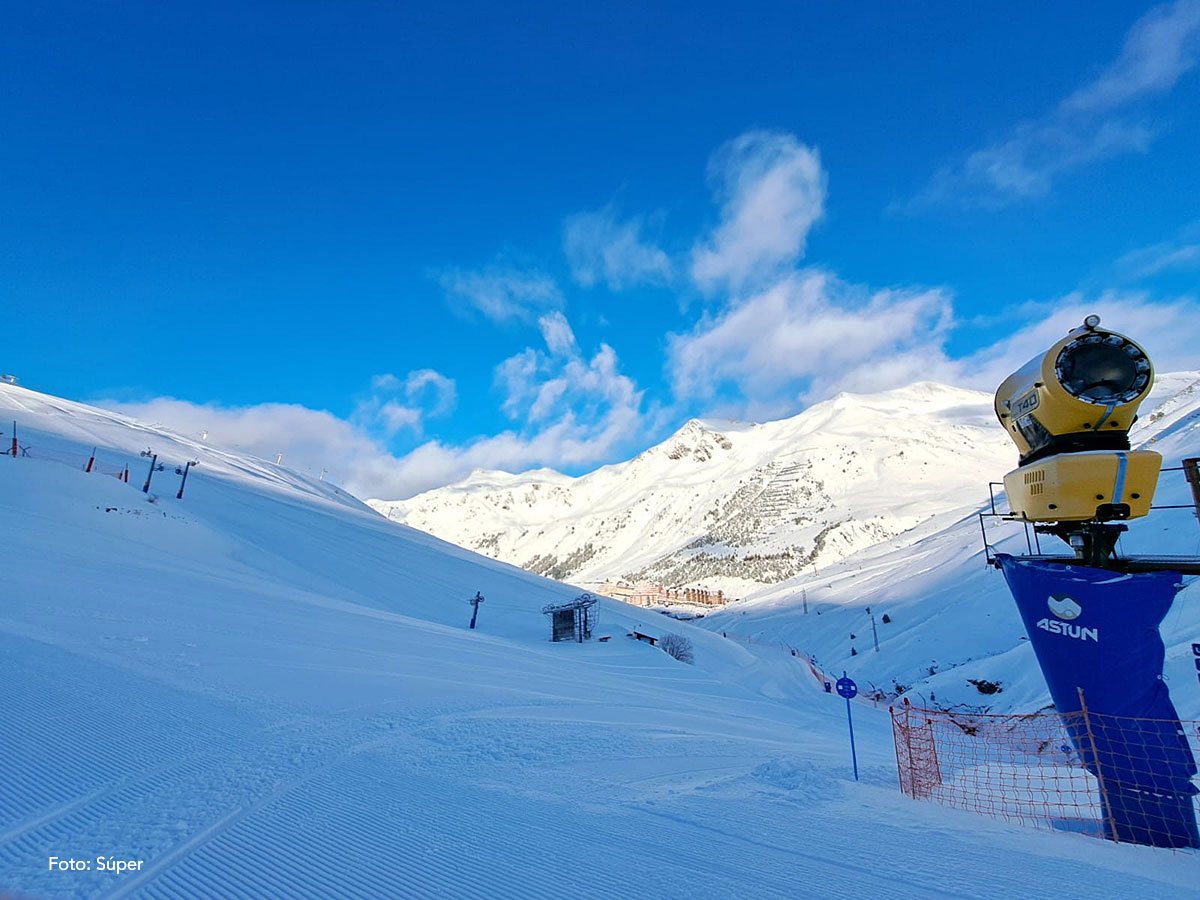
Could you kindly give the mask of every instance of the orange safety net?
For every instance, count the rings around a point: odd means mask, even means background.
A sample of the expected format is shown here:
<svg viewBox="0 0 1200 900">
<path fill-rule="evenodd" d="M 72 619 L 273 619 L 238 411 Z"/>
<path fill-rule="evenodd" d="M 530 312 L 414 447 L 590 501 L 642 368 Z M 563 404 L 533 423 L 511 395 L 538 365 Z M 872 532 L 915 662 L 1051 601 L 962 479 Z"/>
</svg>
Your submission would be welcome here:
<svg viewBox="0 0 1200 900">
<path fill-rule="evenodd" d="M 1084 710 L 1063 715 L 1053 712 L 1018 715 L 993 715 L 916 708 L 907 703 L 891 709 L 900 787 L 907 796 L 984 814 L 1020 824 L 1111 838 L 1116 841 L 1174 847 L 1193 846 L 1199 805 L 1193 784 L 1179 779 L 1179 771 L 1195 773 L 1189 761 L 1200 757 L 1200 723 L 1104 716 Z"/>
</svg>

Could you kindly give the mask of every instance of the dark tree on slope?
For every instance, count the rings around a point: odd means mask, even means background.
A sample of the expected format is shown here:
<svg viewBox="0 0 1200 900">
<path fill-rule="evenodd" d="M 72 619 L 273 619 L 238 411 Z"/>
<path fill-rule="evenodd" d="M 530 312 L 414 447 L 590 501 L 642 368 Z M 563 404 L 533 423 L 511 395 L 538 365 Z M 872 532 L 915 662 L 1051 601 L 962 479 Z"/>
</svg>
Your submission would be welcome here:
<svg viewBox="0 0 1200 900">
<path fill-rule="evenodd" d="M 694 662 L 693 646 L 689 638 L 679 634 L 667 633 L 658 642 L 662 650 L 679 661 L 690 664 Z"/>
</svg>

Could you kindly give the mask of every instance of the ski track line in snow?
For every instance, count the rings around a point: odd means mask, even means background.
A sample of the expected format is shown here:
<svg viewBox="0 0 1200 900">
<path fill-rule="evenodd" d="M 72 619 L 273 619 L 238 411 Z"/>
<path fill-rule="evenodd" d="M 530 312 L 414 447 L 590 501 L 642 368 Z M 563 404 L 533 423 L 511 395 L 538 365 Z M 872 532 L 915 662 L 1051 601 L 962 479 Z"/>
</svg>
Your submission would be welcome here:
<svg viewBox="0 0 1200 900">
<path fill-rule="evenodd" d="M 233 831 L 235 837 L 253 829 L 249 824 L 245 830 L 237 827 L 240 821 L 297 790 L 302 781 L 278 790 L 248 808 L 235 810 L 162 856 L 136 881 L 124 882 L 113 896 L 124 896 L 159 875 L 173 873 L 176 866 L 199 851 L 205 851 L 209 843 L 224 844 L 226 832 Z M 254 871 L 232 873 L 226 870 L 223 876 L 215 875 L 193 891 L 171 891 L 170 896 L 192 895 L 201 897 L 242 895 L 247 896 L 280 895 L 287 878 L 275 878 L 263 884 Z M 355 801 L 352 816 L 316 847 L 309 847 L 310 855 L 327 855 L 330 847 L 337 848 L 348 842 L 353 846 L 363 839 L 356 833 L 360 820 L 372 817 L 371 808 L 380 779 L 373 777 L 367 787 Z M 156 797 L 178 798 L 181 786 L 167 779 L 141 785 L 129 805 L 135 808 L 152 804 Z M 300 814 L 288 817 L 286 821 L 265 826 L 267 834 L 304 835 L 307 823 L 315 816 L 320 819 L 321 803 L 308 805 Z M 273 857 L 281 855 L 280 848 L 272 848 L 272 840 L 256 838 L 236 853 L 236 857 L 255 858 L 266 855 Z M 340 871 L 336 880 L 323 882 L 321 894 L 345 894 L 356 881 Z M 352 890 L 362 896 L 393 896 L 396 884 L 389 881 L 387 885 L 363 883 Z M 98 804 L 104 808 L 93 809 L 92 819 L 128 821 L 128 813 L 110 804 Z M 88 831 L 88 822 L 75 820 L 58 829 L 58 837 L 64 840 Z M 453 806 L 458 794 L 471 788 L 455 785 L 436 798 L 439 804 Z M 423 875 L 415 876 L 411 886 L 415 888 L 427 882 L 430 872 L 426 871 Z M 197 771 L 209 771 L 216 760 L 202 760 Z M 233 890 L 232 884 L 258 885 L 241 892 Z M 379 832 L 385 834 L 396 829 L 397 822 L 390 822 Z M 310 885 L 299 885 L 300 895 L 311 896 Z M 344 763 L 349 754 L 342 752 L 334 762 L 335 766 Z M 471 894 L 466 885 L 460 885 L 464 896 Z M 386 738 L 370 742 L 376 746 L 386 743 Z M 321 770 L 308 768 L 310 776 Z M 579 839 L 586 842 L 588 836 L 580 834 Z M 289 797 L 286 804 L 299 803 Z M 514 894 L 527 893 L 523 887 Z M 339 792 L 335 801 L 344 801 Z M 454 876 L 446 875 L 452 884 Z M 407 737 L 403 731 L 397 738 Z M 486 842 L 486 836 L 480 836 L 480 840 Z M 536 817 L 536 812 L 526 818 Z"/>
<path fill-rule="evenodd" d="M 678 815 L 640 805 L 631 807 L 644 814 L 665 819 L 685 828 L 714 833 L 735 844 L 739 843 L 751 846 L 756 851 L 769 850 L 803 859 L 816 864 L 814 868 L 827 870 L 832 867 L 875 883 L 874 888 L 868 888 L 859 896 L 896 896 L 930 898 L 939 897 L 951 900 L 974 900 L 979 894 L 966 894 L 913 879 L 899 877 L 895 871 L 882 872 L 862 865 L 833 858 L 833 853 L 824 856 L 803 851 L 793 847 L 782 847 L 775 844 L 754 839 L 743 834 L 734 833 Z M 899 894 L 894 893 L 897 885 L 903 885 L 908 889 Z M 822 878 L 822 884 L 827 882 L 827 876 Z"/>
<path fill-rule="evenodd" d="M 54 685 L 30 685 L 10 669 L 5 674 L 5 701 L 0 717 L 0 724 L 9 737 L 0 741 L 0 755 L 5 767 L 5 789 L 0 800 L 0 820 L 16 823 L 0 834 L 0 846 L 89 802 L 96 801 L 135 780 L 164 769 L 163 762 L 194 746 L 172 741 L 169 732 L 151 747 L 131 739 L 122 724 L 129 724 L 131 718 L 123 717 L 116 728 L 102 716 L 90 714 L 88 703 L 66 705 L 62 695 L 54 696 Z M 76 753 L 80 743 L 91 741 L 98 745 L 91 754 Z M 58 806 L 47 811 L 47 801 Z"/>
<path fill-rule="evenodd" d="M 687 897 L 836 897 L 848 890 L 866 896 L 918 896 L 906 890 L 898 894 L 888 877 L 849 866 L 836 890 L 828 885 L 827 860 L 820 867 L 796 866 L 788 852 L 764 844 L 757 859 L 747 859 L 742 841 L 706 840 L 704 850 L 696 852 L 694 824 L 684 821 L 656 830 L 652 842 L 633 838 L 636 817 L 617 804 L 600 815 L 580 816 L 578 808 L 555 798 L 537 797 L 400 771 L 400 765 L 378 758 L 347 761 L 339 771 L 314 780 L 242 818 L 152 883 L 138 896 L 144 900 L 177 900 L 190 897 L 283 898 L 323 896 L 499 898 L 536 898 L 638 896 Z M 393 786 L 399 776 L 405 788 L 392 803 L 379 803 L 380 791 Z M 928 891 L 925 896 L 961 896 Z M 762 860 L 763 849 L 776 859 Z"/>
<path fill-rule="evenodd" d="M 248 813 L 249 809 L 239 809 L 219 820 L 166 854 L 152 861 L 150 865 L 134 876 L 125 880 L 116 888 L 102 895 L 103 900 L 114 900 L 124 897 L 182 859 Z"/>
<path fill-rule="evenodd" d="M 10 651 L 2 668 L 8 701 L 0 707 L 0 763 L 5 776 L 0 823 L 9 825 L 0 838 L 0 884 L 38 889 L 47 877 L 30 861 L 77 854 L 86 846 L 155 858 L 162 849 L 175 858 L 180 828 L 195 829 L 236 802 L 242 815 L 246 801 L 262 795 L 290 776 L 312 777 L 376 730 L 373 722 L 352 719 L 321 722 L 298 716 L 283 726 L 235 711 L 241 734 L 225 729 L 232 714 L 224 707 L 155 683 L 140 684 L 140 693 L 127 689 L 136 678 L 123 670 L 104 672 L 87 662 L 73 661 L 92 677 L 92 683 L 59 683 L 52 673 L 66 671 L 57 649 L 0 635 L 0 649 Z M 107 716 L 97 712 L 93 693 L 113 692 L 128 700 L 129 707 Z M 36 671 L 11 663 L 34 646 L 46 671 Z M 88 872 L 79 881 L 93 883 L 100 873 Z M 194 850 L 196 837 L 181 845 Z M 140 835 L 131 847 L 129 833 Z M 200 836 L 214 833 L 209 825 Z"/>
<path fill-rule="evenodd" d="M 0 871 L 9 866 L 18 872 L 20 861 L 47 857 L 56 847 L 79 843 L 80 835 L 90 835 L 92 841 L 114 842 L 114 836 L 104 837 L 108 823 L 143 823 L 137 831 L 151 841 L 156 834 L 166 845 L 162 854 L 142 845 L 151 865 L 139 875 L 123 880 L 117 891 L 107 896 L 125 896 L 128 892 L 173 865 L 247 815 L 301 785 L 347 755 L 347 741 L 290 734 L 281 742 L 201 754 L 152 774 L 134 774 L 120 783 L 48 814 L 0 848 Z M 226 809 L 233 800 L 239 807 L 203 828 L 179 844 L 173 836 L 162 834 L 163 823 L 173 818 L 195 822 L 198 816 Z M 300 774 L 279 786 L 279 779 L 291 768 Z M 306 744 L 314 740 L 333 745 L 314 750 Z M 261 792 L 266 785 L 275 785 L 263 796 Z M 184 800 L 191 806 L 174 806 Z M 260 797 L 245 805 L 257 793 Z"/>
<path fill-rule="evenodd" d="M 171 767 L 165 766 L 157 770 L 138 773 L 124 777 L 114 785 L 92 792 L 19 823 L 16 827 L 0 835 L 0 862 L 6 856 L 12 856 L 14 851 L 5 845 L 13 844 L 15 849 L 20 849 L 20 840 L 26 836 L 61 820 L 80 810 L 94 805 L 102 809 L 100 805 L 111 796 L 141 782 L 167 773 Z"/>
<path fill-rule="evenodd" d="M 331 752 L 329 762 L 313 767 L 307 767 L 305 775 L 276 789 L 248 806 L 237 809 L 209 826 L 154 861 L 138 875 L 122 882 L 117 888 L 102 895 L 102 900 L 120 900 L 178 864 L 182 860 L 224 834 L 229 829 L 242 820 L 301 787 L 339 762 L 347 751 L 343 749 Z M 301 833 L 304 825 L 298 821 L 295 825 Z M 208 896 L 216 896 L 215 892 Z"/>
</svg>

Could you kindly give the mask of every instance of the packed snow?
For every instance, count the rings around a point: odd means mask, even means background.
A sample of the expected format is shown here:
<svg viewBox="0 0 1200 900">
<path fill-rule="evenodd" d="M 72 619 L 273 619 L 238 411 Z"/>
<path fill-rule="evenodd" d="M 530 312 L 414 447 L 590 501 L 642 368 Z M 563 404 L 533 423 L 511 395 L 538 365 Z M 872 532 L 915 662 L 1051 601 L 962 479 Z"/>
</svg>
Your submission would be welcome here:
<svg viewBox="0 0 1200 900">
<path fill-rule="evenodd" d="M 0 407 L 28 455 L 0 458 L 0 525 L 7 548 L 0 630 L 0 890 L 31 898 L 566 897 L 1176 897 L 1200 893 L 1200 856 L 1027 830 L 900 796 L 887 714 L 865 702 L 854 704 L 861 782 L 851 778 L 843 701 L 823 693 L 799 658 L 605 600 L 595 640 L 552 645 L 541 607 L 579 592 L 387 520 L 337 488 L 279 466 L 83 405 L 0 384 Z M 636 629 L 652 636 L 678 631 L 695 645 L 692 666 L 626 635 Z M 145 494 L 146 448 L 166 464 Z M 180 501 L 176 465 L 198 459 Z M 485 595 L 475 632 L 467 629 L 474 592 Z M 108 475 L 130 465 L 130 482 Z"/>
</svg>

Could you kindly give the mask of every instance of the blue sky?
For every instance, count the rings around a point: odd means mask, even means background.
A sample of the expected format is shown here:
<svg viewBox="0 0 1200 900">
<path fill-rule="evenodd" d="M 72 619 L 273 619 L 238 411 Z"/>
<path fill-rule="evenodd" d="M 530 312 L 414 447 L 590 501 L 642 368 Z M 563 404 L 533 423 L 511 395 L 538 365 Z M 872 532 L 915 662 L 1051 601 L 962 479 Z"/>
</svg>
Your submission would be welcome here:
<svg viewBox="0 0 1200 900">
<path fill-rule="evenodd" d="M 0 306 L 8 337 L 1 366 L 35 389 L 119 407 L 141 416 L 332 475 L 361 494 L 397 497 L 460 477 L 478 466 L 518 470 L 547 464 L 573 473 L 632 455 L 697 414 L 760 419 L 789 415 L 840 390 L 878 390 L 927 377 L 984 389 L 1090 310 L 1144 340 L 1162 369 L 1200 367 L 1195 349 L 1200 273 L 1200 0 L 1169 3 L 859 4 L 796 3 L 571 5 L 262 4 L 40 3 L 9 9 L 0 37 Z"/>
</svg>

